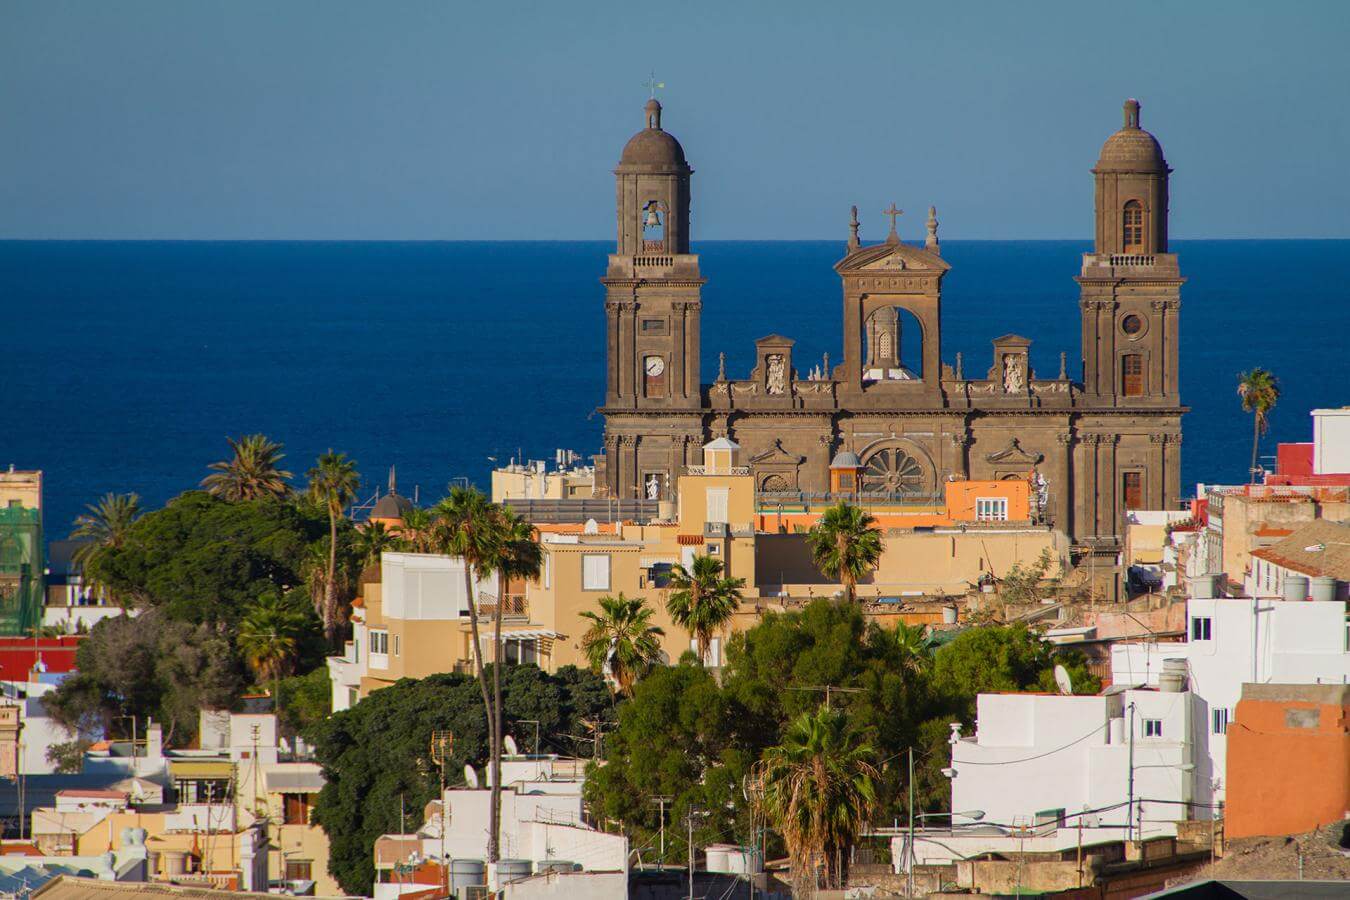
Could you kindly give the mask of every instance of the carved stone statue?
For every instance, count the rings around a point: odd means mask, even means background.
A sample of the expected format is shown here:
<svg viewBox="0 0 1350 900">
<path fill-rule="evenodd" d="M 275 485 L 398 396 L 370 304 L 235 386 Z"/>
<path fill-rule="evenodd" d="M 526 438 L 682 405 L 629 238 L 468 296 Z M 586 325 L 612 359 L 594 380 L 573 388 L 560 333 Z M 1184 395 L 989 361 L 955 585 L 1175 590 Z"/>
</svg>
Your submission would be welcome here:
<svg viewBox="0 0 1350 900">
<path fill-rule="evenodd" d="M 646 498 L 649 500 L 658 500 L 660 496 L 660 476 L 654 473 L 646 476 L 645 488 Z"/>
<path fill-rule="evenodd" d="M 1005 393 L 1021 393 L 1025 387 L 1025 375 L 1023 357 L 1019 354 L 1006 354 L 1004 358 L 1003 375 Z"/>
<path fill-rule="evenodd" d="M 770 354 L 766 357 L 767 369 L 766 393 L 770 395 L 783 395 L 786 390 L 786 377 L 785 360 L 783 354 Z"/>
</svg>

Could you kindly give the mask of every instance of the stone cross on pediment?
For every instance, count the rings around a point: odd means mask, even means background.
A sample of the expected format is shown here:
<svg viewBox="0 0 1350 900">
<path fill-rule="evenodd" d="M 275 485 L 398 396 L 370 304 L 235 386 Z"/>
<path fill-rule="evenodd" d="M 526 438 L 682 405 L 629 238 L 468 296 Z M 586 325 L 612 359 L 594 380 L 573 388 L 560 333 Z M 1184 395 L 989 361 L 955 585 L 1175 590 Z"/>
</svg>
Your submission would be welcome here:
<svg viewBox="0 0 1350 900">
<path fill-rule="evenodd" d="M 891 220 L 890 229 L 888 238 L 893 237 L 898 238 L 897 225 L 897 220 L 899 216 L 903 214 L 903 210 L 899 209 L 893 201 L 887 210 L 883 210 L 883 214 L 889 216 Z"/>
</svg>

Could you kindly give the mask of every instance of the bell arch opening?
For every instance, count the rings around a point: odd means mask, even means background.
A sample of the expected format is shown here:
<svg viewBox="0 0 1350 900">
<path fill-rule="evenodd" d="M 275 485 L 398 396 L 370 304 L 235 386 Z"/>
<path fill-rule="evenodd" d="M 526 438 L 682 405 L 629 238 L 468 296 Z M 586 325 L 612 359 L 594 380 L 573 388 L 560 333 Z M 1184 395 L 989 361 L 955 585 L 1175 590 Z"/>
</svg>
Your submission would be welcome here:
<svg viewBox="0 0 1350 900">
<path fill-rule="evenodd" d="M 911 312 L 900 305 L 886 305 L 873 310 L 864 321 L 862 329 L 862 378 L 865 383 L 888 381 L 920 381 L 924 378 L 923 363 L 924 335 L 922 322 Z"/>
</svg>

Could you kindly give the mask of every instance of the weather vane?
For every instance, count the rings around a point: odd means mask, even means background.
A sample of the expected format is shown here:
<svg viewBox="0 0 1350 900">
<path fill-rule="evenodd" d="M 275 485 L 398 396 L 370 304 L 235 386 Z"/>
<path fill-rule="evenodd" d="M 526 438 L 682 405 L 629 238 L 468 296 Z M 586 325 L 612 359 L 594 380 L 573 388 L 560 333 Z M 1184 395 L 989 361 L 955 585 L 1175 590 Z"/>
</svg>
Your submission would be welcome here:
<svg viewBox="0 0 1350 900">
<path fill-rule="evenodd" d="M 649 74 L 649 79 L 642 85 L 649 88 L 650 98 L 654 98 L 657 89 L 664 89 L 665 83 L 657 80 L 654 71 Z"/>
</svg>

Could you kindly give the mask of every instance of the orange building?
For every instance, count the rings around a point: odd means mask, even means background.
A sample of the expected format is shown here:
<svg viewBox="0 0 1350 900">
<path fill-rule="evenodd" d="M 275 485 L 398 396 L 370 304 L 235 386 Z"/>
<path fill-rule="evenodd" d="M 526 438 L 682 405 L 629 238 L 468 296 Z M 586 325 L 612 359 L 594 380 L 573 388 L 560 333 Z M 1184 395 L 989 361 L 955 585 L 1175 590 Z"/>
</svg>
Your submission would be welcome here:
<svg viewBox="0 0 1350 900">
<path fill-rule="evenodd" d="M 1234 717 L 1227 730 L 1227 804 L 1225 832 L 1229 838 L 1299 834 L 1343 819 L 1350 810 L 1350 685 L 1244 684 Z"/>
<path fill-rule="evenodd" d="M 790 533 L 806 531 L 818 521 L 825 510 L 843 500 L 862 507 L 875 518 L 877 526 L 884 529 L 942 528 L 976 523 L 1029 525 L 1034 523 L 1032 487 L 1026 479 L 945 481 L 942 495 L 895 496 L 874 498 L 847 489 L 852 473 L 832 470 L 837 489 L 827 495 L 760 495 L 756 501 L 756 529 L 761 532 Z"/>
</svg>

